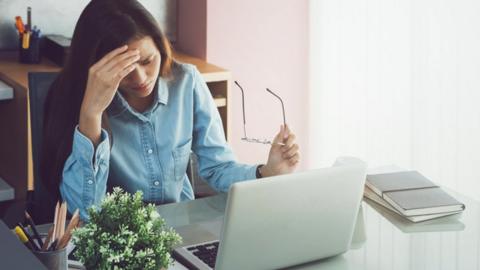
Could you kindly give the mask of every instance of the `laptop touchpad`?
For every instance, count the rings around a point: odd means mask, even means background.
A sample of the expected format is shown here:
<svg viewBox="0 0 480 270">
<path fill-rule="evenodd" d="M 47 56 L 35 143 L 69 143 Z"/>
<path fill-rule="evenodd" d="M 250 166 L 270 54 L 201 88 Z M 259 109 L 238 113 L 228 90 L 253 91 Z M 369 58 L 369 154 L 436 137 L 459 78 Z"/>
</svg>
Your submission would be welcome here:
<svg viewBox="0 0 480 270">
<path fill-rule="evenodd" d="M 197 244 L 202 242 L 206 242 L 210 241 L 219 240 L 220 236 L 221 229 L 223 224 L 223 217 L 206 222 L 195 223 L 179 227 L 173 228 L 183 237 L 183 243 L 179 246 L 184 246 L 188 245 Z"/>
</svg>

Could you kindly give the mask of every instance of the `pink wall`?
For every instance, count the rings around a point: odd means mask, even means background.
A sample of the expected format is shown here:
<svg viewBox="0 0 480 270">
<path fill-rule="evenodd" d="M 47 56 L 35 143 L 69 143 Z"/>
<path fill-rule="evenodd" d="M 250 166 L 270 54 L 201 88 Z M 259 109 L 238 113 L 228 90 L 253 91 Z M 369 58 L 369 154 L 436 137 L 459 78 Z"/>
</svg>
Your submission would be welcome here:
<svg viewBox="0 0 480 270">
<path fill-rule="evenodd" d="M 296 134 L 302 153 L 302 161 L 298 169 L 305 169 L 308 164 L 307 156 L 308 110 L 308 0 L 207 0 L 206 17 L 206 60 L 231 71 L 235 80 L 239 81 L 245 90 L 247 126 L 249 136 L 272 139 L 283 122 L 280 102 L 264 90 L 266 86 L 281 96 L 285 104 L 287 122 Z M 244 143 L 240 139 L 243 133 L 240 91 L 232 84 L 230 109 L 232 135 L 230 143 L 241 162 L 250 163 L 265 163 L 267 158 L 269 146 Z M 180 0 L 192 3 L 196 1 Z M 183 14 L 179 14 L 180 20 Z"/>
</svg>

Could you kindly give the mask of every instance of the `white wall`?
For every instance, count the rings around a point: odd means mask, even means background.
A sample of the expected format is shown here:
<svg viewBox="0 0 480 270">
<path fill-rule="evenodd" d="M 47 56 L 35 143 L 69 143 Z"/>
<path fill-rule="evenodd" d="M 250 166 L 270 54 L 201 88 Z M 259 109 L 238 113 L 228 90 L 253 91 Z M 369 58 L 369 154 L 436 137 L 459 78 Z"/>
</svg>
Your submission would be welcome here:
<svg viewBox="0 0 480 270">
<path fill-rule="evenodd" d="M 40 28 L 43 34 L 60 34 L 69 37 L 73 35 L 74 28 L 78 18 L 86 5 L 91 1 L 87 0 L 68 0 L 64 1 L 58 0 L 0 0 L 0 49 L 16 49 L 18 45 L 17 43 L 18 35 L 14 25 L 16 15 L 22 16 L 23 22 L 27 23 L 26 12 L 28 6 L 32 7 L 32 24 Z M 176 26 L 176 0 L 139 0 L 158 21 L 165 32 L 171 40 L 175 40 Z"/>
<path fill-rule="evenodd" d="M 454 1 L 444 0 L 335 0 L 310 0 L 311 68 L 310 81 L 312 98 L 310 106 L 311 122 L 311 167 L 328 166 L 338 155 L 355 155 L 367 160 L 371 166 L 394 164 L 406 168 L 418 170 L 437 183 L 453 188 L 473 198 L 480 199 L 480 2 L 471 0 Z"/>
</svg>

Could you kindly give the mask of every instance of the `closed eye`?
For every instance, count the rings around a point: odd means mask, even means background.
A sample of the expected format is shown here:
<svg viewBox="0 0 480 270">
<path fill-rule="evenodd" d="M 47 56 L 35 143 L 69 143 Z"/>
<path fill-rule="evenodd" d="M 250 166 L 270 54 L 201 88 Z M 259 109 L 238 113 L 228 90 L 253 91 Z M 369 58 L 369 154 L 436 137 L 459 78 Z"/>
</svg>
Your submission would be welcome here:
<svg viewBox="0 0 480 270">
<path fill-rule="evenodd" d="M 149 59 L 146 60 L 141 62 L 140 64 L 143 65 L 147 65 L 151 63 L 151 60 Z"/>
<path fill-rule="evenodd" d="M 139 64 L 144 66 L 150 64 L 152 61 L 154 56 L 153 54 L 149 56 L 146 59 L 139 61 Z"/>
</svg>

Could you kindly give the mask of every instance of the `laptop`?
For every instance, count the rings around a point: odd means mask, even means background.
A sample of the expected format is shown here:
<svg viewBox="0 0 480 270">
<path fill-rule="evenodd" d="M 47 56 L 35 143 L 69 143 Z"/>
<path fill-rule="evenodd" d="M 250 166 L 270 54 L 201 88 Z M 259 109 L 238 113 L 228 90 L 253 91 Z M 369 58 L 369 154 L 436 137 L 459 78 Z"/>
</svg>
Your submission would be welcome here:
<svg viewBox="0 0 480 270">
<path fill-rule="evenodd" d="M 341 254 L 349 249 L 362 197 L 366 177 L 365 166 L 347 165 L 266 178 L 260 180 L 239 182 L 232 185 L 228 194 L 227 202 L 219 239 L 182 246 L 174 249 L 173 257 L 190 269 L 230 269 L 277 269 L 296 265 Z"/>
<path fill-rule="evenodd" d="M 7 226 L 1 219 L 0 221 L 0 255 L 1 269 L 29 269 L 48 270 L 33 253 L 27 248 Z"/>
</svg>

